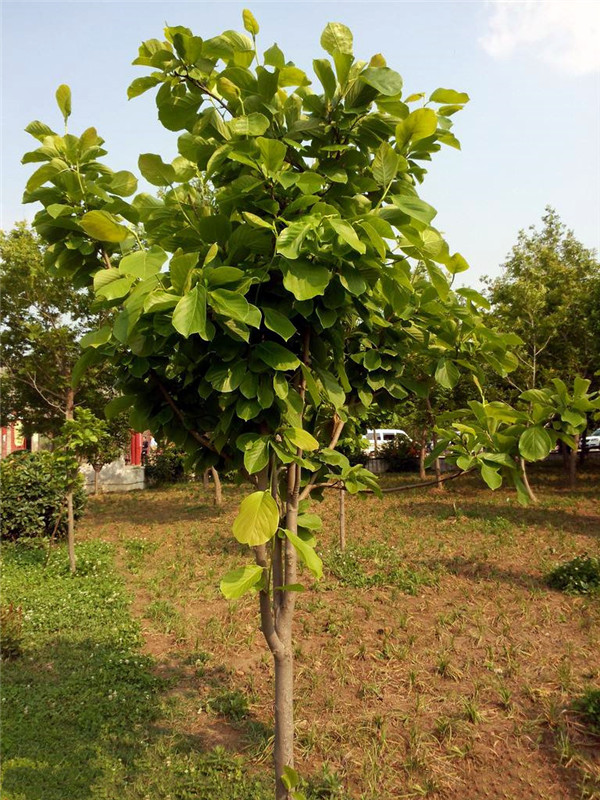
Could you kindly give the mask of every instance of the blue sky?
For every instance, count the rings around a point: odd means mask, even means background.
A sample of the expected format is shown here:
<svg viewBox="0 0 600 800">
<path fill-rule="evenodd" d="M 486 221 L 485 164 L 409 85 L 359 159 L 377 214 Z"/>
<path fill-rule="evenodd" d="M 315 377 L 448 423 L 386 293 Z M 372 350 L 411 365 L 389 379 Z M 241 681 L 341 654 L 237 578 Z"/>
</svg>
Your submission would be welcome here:
<svg viewBox="0 0 600 800">
<path fill-rule="evenodd" d="M 62 130 L 53 92 L 61 82 L 72 86 L 73 114 L 68 125 L 75 134 L 93 124 L 105 139 L 110 167 L 136 172 L 139 152 L 155 152 L 170 160 L 176 155 L 176 134 L 163 130 L 158 122 L 152 92 L 128 102 L 125 91 L 131 80 L 147 71 L 130 65 L 143 38 L 162 38 L 163 23 L 186 25 L 204 39 L 229 28 L 242 29 L 241 10 L 248 5 L 260 22 L 259 47 L 264 50 L 276 41 L 288 58 L 309 71 L 313 58 L 323 56 L 318 39 L 327 21 L 342 21 L 354 31 L 356 57 L 367 59 L 378 51 L 403 75 L 406 92 L 431 91 L 440 86 L 469 92 L 472 102 L 455 118 L 455 132 L 462 143 L 462 152 L 445 148 L 432 163 L 420 195 L 438 209 L 437 226 L 445 233 L 452 249 L 462 252 L 473 268 L 462 281 L 474 285 L 480 276 L 498 274 L 499 267 L 515 241 L 519 229 L 539 222 L 545 205 L 551 204 L 586 246 L 600 249 L 600 58 L 597 47 L 600 19 L 600 3 L 542 0 L 531 2 L 307 2 L 100 2 L 5 2 L 2 29 L 3 62 L 2 228 L 7 229 L 18 219 L 31 218 L 36 208 L 20 204 L 24 184 L 34 165 L 21 166 L 21 155 L 36 144 L 22 129 L 35 118 Z"/>
</svg>

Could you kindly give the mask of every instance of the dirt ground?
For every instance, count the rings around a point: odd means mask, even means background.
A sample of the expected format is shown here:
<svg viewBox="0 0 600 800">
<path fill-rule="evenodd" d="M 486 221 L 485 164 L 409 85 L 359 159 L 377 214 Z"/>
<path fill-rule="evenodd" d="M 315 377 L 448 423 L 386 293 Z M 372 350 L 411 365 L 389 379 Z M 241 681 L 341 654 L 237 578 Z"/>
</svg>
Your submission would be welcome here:
<svg viewBox="0 0 600 800">
<path fill-rule="evenodd" d="M 387 800 L 412 797 L 529 800 L 600 797 L 600 740 L 589 733 L 571 703 L 586 688 L 600 686 L 600 603 L 598 598 L 569 596 L 549 589 L 543 579 L 550 568 L 579 554 L 600 554 L 600 472 L 583 474 L 574 493 L 563 489 L 560 474 L 548 471 L 532 475 L 541 503 L 522 509 L 509 488 L 492 493 L 471 477 L 447 485 L 445 492 L 429 489 L 386 495 L 384 499 L 347 497 L 347 552 L 338 552 L 338 493 L 333 493 L 316 509 L 325 521 L 318 548 L 325 562 L 325 577 L 316 585 L 307 572 L 302 579 L 309 590 L 299 595 L 295 620 L 297 768 L 303 776 L 336 773 L 348 797 Z M 270 769 L 273 666 L 259 628 L 256 597 L 229 603 L 219 594 L 218 581 L 227 570 L 253 561 L 250 554 L 234 540 L 230 530 L 238 502 L 249 488 L 225 486 L 225 506 L 218 510 L 201 484 L 187 484 L 165 489 L 93 498 L 78 536 L 102 538 L 115 543 L 118 562 L 131 593 L 134 613 L 141 621 L 147 651 L 155 657 L 158 672 L 169 679 L 169 722 L 204 749 L 220 744 L 245 756 L 256 771 Z M 411 482 L 415 476 L 386 476 L 387 485 Z"/>
</svg>

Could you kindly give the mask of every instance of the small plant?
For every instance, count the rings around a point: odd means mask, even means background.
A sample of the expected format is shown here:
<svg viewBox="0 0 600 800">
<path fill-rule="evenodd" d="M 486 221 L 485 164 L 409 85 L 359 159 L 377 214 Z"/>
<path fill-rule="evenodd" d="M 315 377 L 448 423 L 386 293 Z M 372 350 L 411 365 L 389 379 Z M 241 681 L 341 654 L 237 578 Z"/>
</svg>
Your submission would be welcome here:
<svg viewBox="0 0 600 800">
<path fill-rule="evenodd" d="M 238 690 L 228 690 L 222 692 L 215 696 L 208 699 L 206 703 L 206 709 L 211 712 L 223 715 L 234 721 L 238 722 L 245 718 L 249 715 L 249 706 L 247 697 Z"/>
<path fill-rule="evenodd" d="M 550 587 L 571 594 L 590 594 L 600 591 L 600 558 L 586 555 L 582 555 L 556 567 L 547 577 L 547 582 Z"/>
<path fill-rule="evenodd" d="M 600 735 L 600 688 L 598 689 L 588 689 L 582 696 L 575 700 L 573 704 L 574 709 L 582 715 L 590 730 L 597 735 Z"/>
<path fill-rule="evenodd" d="M 1 631 L 0 642 L 0 653 L 2 660 L 15 658 L 21 655 L 22 649 L 22 610 L 20 606 L 15 607 L 12 603 L 7 606 L 0 608 L 0 627 Z"/>
<path fill-rule="evenodd" d="M 145 467 L 145 475 L 147 480 L 150 485 L 159 485 L 176 483 L 186 481 L 186 475 L 184 465 L 184 454 L 178 450 L 172 445 L 166 445 L 159 450 L 149 454 Z"/>
</svg>

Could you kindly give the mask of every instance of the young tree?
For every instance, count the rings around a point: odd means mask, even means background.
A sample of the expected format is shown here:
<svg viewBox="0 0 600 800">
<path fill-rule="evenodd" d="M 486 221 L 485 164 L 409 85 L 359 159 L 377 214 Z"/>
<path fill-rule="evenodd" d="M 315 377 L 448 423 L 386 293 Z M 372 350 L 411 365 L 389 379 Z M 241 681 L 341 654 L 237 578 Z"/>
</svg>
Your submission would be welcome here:
<svg viewBox="0 0 600 800">
<path fill-rule="evenodd" d="M 431 367 L 429 378 L 452 388 L 462 372 L 475 373 L 486 363 L 504 373 L 514 366 L 503 337 L 485 325 L 477 308 L 485 302 L 470 289 L 452 290 L 452 276 L 467 266 L 461 255 L 452 253 L 432 222 L 437 212 L 417 195 L 426 171 L 423 165 L 444 144 L 457 147 L 450 118 L 469 100 L 466 94 L 447 89 L 402 98 L 402 79 L 378 53 L 368 62 L 354 59 L 351 32 L 341 23 L 328 23 L 320 39 L 327 56 L 312 63 L 322 89 L 313 93 L 308 76 L 273 44 L 260 58 L 256 49 L 257 21 L 244 10 L 245 34 L 230 31 L 203 40 L 184 27 L 167 27 L 164 39 L 144 42 L 134 63 L 152 70 L 129 86 L 130 98 L 156 87 L 159 119 L 168 130 L 179 131 L 179 156 L 170 164 L 154 153 L 140 155 L 139 170 L 161 195 L 138 194 L 130 203 L 122 199 L 136 191 L 131 173 L 114 173 L 100 161 L 102 141 L 94 130 L 60 136 L 38 121 L 27 128 L 42 144 L 27 159 L 46 162 L 30 178 L 25 200 L 43 204 L 34 225 L 50 243 L 48 262 L 78 285 L 93 282 L 97 298 L 107 309 L 120 308 L 115 318 L 87 338 L 87 363 L 110 358 L 117 364 L 123 396 L 109 404 L 108 415 L 129 407 L 132 426 L 150 430 L 186 449 L 198 470 L 222 463 L 245 472 L 257 489 L 243 500 L 233 527 L 234 536 L 250 548 L 254 560 L 226 575 L 220 585 L 226 597 L 235 599 L 252 590 L 258 593 L 261 627 L 273 656 L 275 676 L 275 765 L 277 798 L 290 798 L 294 783 L 292 623 L 296 592 L 302 589 L 298 558 L 316 578 L 323 570 L 314 546 L 321 521 L 307 510 L 328 486 L 343 484 L 347 491 L 378 490 L 374 477 L 360 466 L 353 466 L 335 449 L 346 421 L 388 395 L 401 403 L 420 382 L 410 368 L 421 356 Z M 71 103 L 69 88 L 62 85 L 56 95 L 66 123 Z M 211 184 L 211 203 L 197 187 Z"/>
</svg>

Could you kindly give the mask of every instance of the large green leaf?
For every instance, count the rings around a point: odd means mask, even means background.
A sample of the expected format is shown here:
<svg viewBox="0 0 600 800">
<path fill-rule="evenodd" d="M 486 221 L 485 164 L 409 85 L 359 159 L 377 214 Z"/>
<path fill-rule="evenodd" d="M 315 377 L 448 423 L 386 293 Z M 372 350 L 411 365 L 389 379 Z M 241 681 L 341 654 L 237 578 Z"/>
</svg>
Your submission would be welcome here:
<svg viewBox="0 0 600 800">
<path fill-rule="evenodd" d="M 198 264 L 199 252 L 184 252 L 179 248 L 172 257 L 169 266 L 169 270 L 172 286 L 178 292 L 183 293 L 188 290 L 192 271 Z"/>
<path fill-rule="evenodd" d="M 269 491 L 259 491 L 251 494 L 242 501 L 238 514 L 233 524 L 233 532 L 235 537 L 240 543 L 255 546 L 264 544 L 272 539 L 277 530 L 279 522 L 279 513 L 277 504 Z"/>
<path fill-rule="evenodd" d="M 467 103 L 470 99 L 468 93 L 460 92 L 450 89 L 437 88 L 430 96 L 430 101 L 443 104 L 460 105 Z"/>
<path fill-rule="evenodd" d="M 334 96 L 337 86 L 337 81 L 330 62 L 328 59 L 315 59 L 313 62 L 313 68 L 317 77 L 323 86 L 325 92 L 325 96 L 330 99 Z"/>
<path fill-rule="evenodd" d="M 279 335 L 286 341 L 290 339 L 296 332 L 296 328 L 284 314 L 274 309 L 263 307 L 263 313 L 266 327 Z"/>
<path fill-rule="evenodd" d="M 269 441 L 267 436 L 261 436 L 256 439 L 247 446 L 244 451 L 244 466 L 249 475 L 258 473 L 268 465 L 269 461 Z"/>
<path fill-rule="evenodd" d="M 330 54 L 334 54 L 336 51 L 343 54 L 352 54 L 353 50 L 353 35 L 349 28 L 341 23 L 333 22 L 327 24 L 321 36 L 320 42 L 322 47 Z"/>
<path fill-rule="evenodd" d="M 298 260 L 291 262 L 285 262 L 282 266 L 284 287 L 299 301 L 308 300 L 324 294 L 325 290 L 331 279 L 331 274 L 326 267 L 302 260 Z"/>
<path fill-rule="evenodd" d="M 285 528 L 285 534 L 296 550 L 302 561 L 314 576 L 315 578 L 320 579 L 323 573 L 323 566 L 322 561 L 315 551 L 313 547 L 297 535 Z"/>
<path fill-rule="evenodd" d="M 206 290 L 198 283 L 194 288 L 183 297 L 179 301 L 173 313 L 172 322 L 174 328 L 186 338 L 193 334 L 198 333 L 204 340 L 209 340 L 207 326 Z"/>
<path fill-rule="evenodd" d="M 163 249 L 156 245 L 152 245 L 148 250 L 137 251 L 124 257 L 119 264 L 119 271 L 122 273 L 145 279 L 159 272 L 162 265 L 166 260 L 167 255 Z"/>
<path fill-rule="evenodd" d="M 297 221 L 290 224 L 279 235 L 277 241 L 277 252 L 289 259 L 297 259 L 299 255 L 302 245 L 308 233 L 314 226 L 314 220 L 310 219 L 309 221 Z"/>
<path fill-rule="evenodd" d="M 242 596 L 257 586 L 261 581 L 263 577 L 263 568 L 258 565 L 249 565 L 232 570 L 227 573 L 222 579 L 220 583 L 220 589 L 223 595 L 228 599 L 236 599 Z"/>
<path fill-rule="evenodd" d="M 117 243 L 124 241 L 130 234 L 128 228 L 120 224 L 116 218 L 108 212 L 99 210 L 96 210 L 85 213 L 79 222 L 82 229 L 91 237 L 97 240 L 106 242 Z"/>
<path fill-rule="evenodd" d="M 122 197 L 127 197 L 135 193 L 137 189 L 137 179 L 131 172 L 124 170 L 114 173 L 111 177 L 111 179 L 107 189 L 112 193 Z"/>
<path fill-rule="evenodd" d="M 275 342 L 261 342 L 252 350 L 259 359 L 272 368 L 278 371 L 286 371 L 292 369 L 296 369 L 301 363 L 297 357 L 283 346 Z"/>
<path fill-rule="evenodd" d="M 392 200 L 394 206 L 413 218 L 428 225 L 432 221 L 438 212 L 430 205 L 416 196 L 404 195 L 393 195 Z"/>
<path fill-rule="evenodd" d="M 498 468 L 494 468 L 482 463 L 481 468 L 481 474 L 483 479 L 490 489 L 494 490 L 498 488 L 502 485 L 502 478 L 498 471 Z"/>
<path fill-rule="evenodd" d="M 159 155 L 147 153 L 139 156 L 138 165 L 141 173 L 147 181 L 156 186 L 167 186 L 173 184 L 176 179 L 176 172 L 172 165 L 165 163 Z"/>
<path fill-rule="evenodd" d="M 227 123 L 228 129 L 233 135 L 244 136 L 261 136 L 266 132 L 269 127 L 269 121 L 267 117 L 258 112 L 254 112 L 247 116 L 243 116 L 235 117 Z"/>
<path fill-rule="evenodd" d="M 287 151 L 287 147 L 283 142 L 276 140 L 259 136 L 256 141 L 262 156 L 262 162 L 269 173 L 276 173 L 280 171 L 283 165 Z"/>
<path fill-rule="evenodd" d="M 452 389 L 457 384 L 460 377 L 460 373 L 454 362 L 443 358 L 438 361 L 435 373 L 435 381 L 445 388 Z"/>
<path fill-rule="evenodd" d="M 522 457 L 528 461 L 538 461 L 547 457 L 553 447 L 553 443 L 551 438 L 547 431 L 540 425 L 535 425 L 525 430 L 519 440 L 519 451 Z"/>
<path fill-rule="evenodd" d="M 246 323 L 256 327 L 260 326 L 261 316 L 259 311 L 257 316 L 251 312 L 253 309 L 257 311 L 256 307 L 250 305 L 244 296 L 238 292 L 233 291 L 226 289 L 218 289 L 209 292 L 209 298 L 210 304 L 216 312 L 237 321 Z"/>
<path fill-rule="evenodd" d="M 128 99 L 132 99 L 142 94 L 160 83 L 160 79 L 152 76 L 143 76 L 133 80 L 127 90 Z"/>
<path fill-rule="evenodd" d="M 284 437 L 296 447 L 306 451 L 318 450 L 319 445 L 318 441 L 308 432 L 300 428 L 284 428 L 283 433 Z"/>
<path fill-rule="evenodd" d="M 400 164 L 400 159 L 398 155 L 390 145 L 386 142 L 382 142 L 375 155 L 372 166 L 373 175 L 378 184 L 383 187 L 388 185 L 392 182 L 396 175 Z"/>
<path fill-rule="evenodd" d="M 369 67 L 360 74 L 361 80 L 376 89 L 382 94 L 387 96 L 400 95 L 403 85 L 402 77 L 395 71 L 386 67 Z"/>
<path fill-rule="evenodd" d="M 343 241 L 350 245 L 354 250 L 361 254 L 366 253 L 366 245 L 361 241 L 350 223 L 341 219 L 332 217 L 327 220 L 328 223 Z"/>
<path fill-rule="evenodd" d="M 404 147 L 409 141 L 415 142 L 433 135 L 437 129 L 437 114 L 433 109 L 425 108 L 421 108 L 412 112 L 407 118 L 397 125 L 396 130 L 396 137 L 397 143 L 400 147 Z"/>
<path fill-rule="evenodd" d="M 257 21 L 251 11 L 244 9 L 242 13 L 244 28 L 254 36 L 258 34 L 260 29 Z"/>
</svg>

